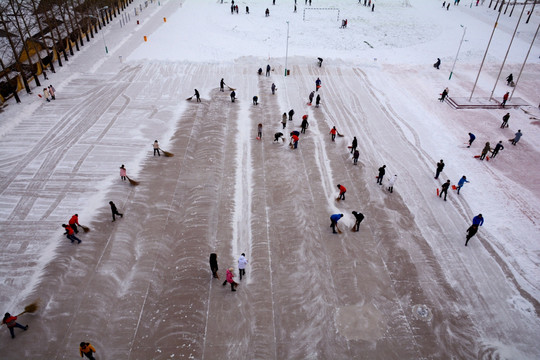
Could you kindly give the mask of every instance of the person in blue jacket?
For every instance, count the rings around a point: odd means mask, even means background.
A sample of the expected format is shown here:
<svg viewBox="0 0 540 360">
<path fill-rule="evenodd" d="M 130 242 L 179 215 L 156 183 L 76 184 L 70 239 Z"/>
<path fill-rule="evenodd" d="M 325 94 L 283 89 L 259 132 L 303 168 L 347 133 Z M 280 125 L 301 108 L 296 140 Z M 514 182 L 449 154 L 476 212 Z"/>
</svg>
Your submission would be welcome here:
<svg viewBox="0 0 540 360">
<path fill-rule="evenodd" d="M 467 180 L 465 175 L 463 175 L 461 179 L 458 181 L 457 188 L 457 194 L 459 194 L 460 190 L 463 186 L 465 183 L 469 183 L 469 181 Z"/>
<path fill-rule="evenodd" d="M 318 90 L 321 86 L 321 81 L 318 77 L 316 81 L 315 80 L 316 87 L 316 91 L 318 91 Z"/>
<path fill-rule="evenodd" d="M 472 133 L 468 133 L 469 137 L 469 145 L 466 147 L 470 148 L 470 147 L 476 138 L 476 136 Z"/>
<path fill-rule="evenodd" d="M 334 214 L 330 216 L 331 223 L 330 227 L 332 227 L 333 233 L 337 233 L 336 230 L 338 221 L 343 217 L 343 214 Z"/>
<path fill-rule="evenodd" d="M 481 213 L 473 218 L 473 225 L 480 226 L 482 226 L 484 221 L 484 218 L 483 218 Z"/>
</svg>

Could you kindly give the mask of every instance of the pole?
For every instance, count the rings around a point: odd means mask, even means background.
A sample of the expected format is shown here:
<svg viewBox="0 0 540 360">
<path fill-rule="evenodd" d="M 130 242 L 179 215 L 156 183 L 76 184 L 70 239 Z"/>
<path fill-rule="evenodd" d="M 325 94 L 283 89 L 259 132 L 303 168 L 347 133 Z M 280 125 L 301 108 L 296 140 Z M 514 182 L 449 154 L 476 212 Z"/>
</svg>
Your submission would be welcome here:
<svg viewBox="0 0 540 360">
<path fill-rule="evenodd" d="M 456 55 L 451 71 L 449 78 L 449 80 L 450 80 L 453 74 L 453 72 L 455 65 L 457 61 L 460 50 L 461 47 L 464 40 L 465 35 L 467 28 L 468 27 L 464 27 L 463 35 L 459 46 L 457 51 Z M 464 26 L 462 25 L 461 25 L 462 27 Z"/>
<path fill-rule="evenodd" d="M 502 63 L 497 77 L 494 86 L 490 95 L 490 99 L 489 100 L 491 101 L 499 79 L 501 74 L 508 55 L 510 49 L 512 44 L 523 14 L 528 1 L 529 0 L 526 0 L 523 7 L 522 12 L 521 12 L 514 31 L 510 42 L 507 49 L 505 56 Z"/>
<path fill-rule="evenodd" d="M 516 80 L 515 85 L 510 96 L 510 100 L 511 99 L 516 88 L 526 62 L 530 53 L 532 47 L 538 34 L 538 32 L 540 28 L 540 24 L 539 24 L 536 31 L 535 35 L 532 40 L 529 49 L 522 65 L 520 71 Z"/>
<path fill-rule="evenodd" d="M 286 51 L 285 68 L 285 72 L 284 76 L 287 76 L 287 69 L 288 53 L 288 49 L 289 31 L 289 21 L 287 21 L 287 34 L 286 47 Z"/>
<path fill-rule="evenodd" d="M 488 50 L 493 37 L 494 32 L 497 26 L 501 13 L 499 9 L 498 15 L 493 28 L 487 47 L 483 57 L 479 71 L 469 98 L 469 101 L 471 101 L 473 94 L 479 78 L 485 59 L 487 55 Z M 504 2 L 504 0 L 503 0 L 503 4 Z"/>
<path fill-rule="evenodd" d="M 105 48 L 106 54 L 108 54 L 108 48 L 105 40 L 104 31 L 102 31 L 102 35 Z M 101 11 L 108 9 L 108 6 L 106 6 L 104 7 L 99 9 L 100 15 L 102 15 Z"/>
</svg>

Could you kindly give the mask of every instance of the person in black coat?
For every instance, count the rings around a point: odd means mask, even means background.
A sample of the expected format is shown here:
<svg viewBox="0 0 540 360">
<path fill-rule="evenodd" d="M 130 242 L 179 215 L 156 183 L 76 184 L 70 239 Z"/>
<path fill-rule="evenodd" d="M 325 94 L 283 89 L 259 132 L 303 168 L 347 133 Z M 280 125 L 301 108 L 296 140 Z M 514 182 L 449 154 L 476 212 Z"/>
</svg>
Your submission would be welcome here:
<svg viewBox="0 0 540 360">
<path fill-rule="evenodd" d="M 385 165 L 384 165 L 378 169 L 379 175 L 378 173 L 377 182 L 380 185 L 382 185 L 382 180 L 385 174 Z"/>
<path fill-rule="evenodd" d="M 510 86 L 513 81 L 513 77 L 512 72 L 506 79 L 508 87 L 509 86 Z"/>
<path fill-rule="evenodd" d="M 289 120 L 291 121 L 293 120 L 293 116 L 295 112 L 293 111 L 295 110 L 291 109 L 288 114 L 289 116 Z"/>
<path fill-rule="evenodd" d="M 115 215 L 120 215 L 118 216 L 123 217 L 123 214 L 119 213 L 116 207 L 116 206 L 113 201 L 110 201 L 109 203 L 111 208 L 113 221 L 114 223 L 115 219 Z"/>
<path fill-rule="evenodd" d="M 468 228 L 466 232 L 467 232 L 466 241 L 465 246 L 467 246 L 469 240 L 477 233 L 478 229 L 478 225 L 473 224 Z"/>
<path fill-rule="evenodd" d="M 266 71 L 266 76 L 270 76 L 270 74 L 271 68 L 269 64 L 267 64 Z"/>
<path fill-rule="evenodd" d="M 235 91 L 232 91 L 230 95 L 232 103 L 233 102 L 235 102 L 236 96 L 236 95 Z"/>
<path fill-rule="evenodd" d="M 502 145 L 502 141 L 499 141 L 499 143 L 497 143 L 494 149 L 493 149 L 491 158 L 495 158 L 498 153 L 500 150 L 504 150 L 504 146 Z"/>
<path fill-rule="evenodd" d="M 354 153 L 355 149 L 356 151 L 357 145 L 357 140 L 355 136 L 353 139 L 350 153 Z"/>
<path fill-rule="evenodd" d="M 218 270 L 217 255 L 216 253 L 211 253 L 210 256 L 209 262 L 213 277 L 219 279 L 219 275 L 217 273 Z"/>
<path fill-rule="evenodd" d="M 441 62 L 440 58 L 437 58 L 437 61 L 434 65 L 435 68 L 438 69 L 439 69 L 439 67 L 441 63 Z"/>
<path fill-rule="evenodd" d="M 436 173 L 434 178 L 437 180 L 440 174 L 443 170 L 445 165 L 442 159 L 437 164 L 436 169 Z"/>
<path fill-rule="evenodd" d="M 356 221 L 354 227 L 353 226 L 353 231 L 359 231 L 359 227 L 361 222 L 363 221 L 364 217 L 365 216 L 361 213 L 354 211 L 352 211 L 352 213 L 355 217 Z"/>
<path fill-rule="evenodd" d="M 440 197 L 442 197 L 443 192 L 445 194 L 444 201 L 446 201 L 447 193 L 450 186 L 450 180 L 448 180 L 442 185 L 441 189 L 442 188 L 441 192 L 439 196 Z"/>
</svg>

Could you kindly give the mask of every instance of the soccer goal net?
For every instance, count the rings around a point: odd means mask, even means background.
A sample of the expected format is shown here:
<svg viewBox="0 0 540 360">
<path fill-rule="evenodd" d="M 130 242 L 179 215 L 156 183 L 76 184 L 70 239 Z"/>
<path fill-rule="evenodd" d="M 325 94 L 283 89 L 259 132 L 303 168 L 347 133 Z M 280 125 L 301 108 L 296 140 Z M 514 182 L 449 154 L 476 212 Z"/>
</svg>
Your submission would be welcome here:
<svg viewBox="0 0 540 360">
<path fill-rule="evenodd" d="M 317 20 L 321 20 L 336 19 L 338 22 L 340 18 L 340 10 L 336 8 L 315 8 L 307 7 L 309 8 L 304 8 L 303 13 L 303 21 Z"/>
</svg>

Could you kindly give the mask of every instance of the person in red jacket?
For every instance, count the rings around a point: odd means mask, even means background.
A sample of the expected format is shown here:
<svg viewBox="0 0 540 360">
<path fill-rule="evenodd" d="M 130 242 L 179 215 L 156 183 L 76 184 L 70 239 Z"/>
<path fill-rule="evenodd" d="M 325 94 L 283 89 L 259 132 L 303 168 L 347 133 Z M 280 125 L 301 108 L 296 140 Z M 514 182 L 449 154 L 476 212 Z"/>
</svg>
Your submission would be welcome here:
<svg viewBox="0 0 540 360">
<path fill-rule="evenodd" d="M 502 103 L 501 104 L 502 108 L 504 108 L 507 101 L 509 97 L 509 92 L 508 92 L 504 94 Z"/>
<path fill-rule="evenodd" d="M 25 332 L 28 328 L 28 325 L 24 326 L 23 326 L 16 322 L 17 318 L 17 316 L 13 316 L 9 313 L 5 313 L 5 315 L 2 321 L 2 324 L 6 324 L 11 334 L 11 338 L 15 338 L 14 329 L 16 327 L 23 329 Z"/>
<path fill-rule="evenodd" d="M 95 359 L 92 354 L 96 352 L 95 348 L 89 343 L 87 342 L 82 342 L 81 341 L 79 350 L 81 358 L 83 357 L 83 355 L 87 357 L 90 360 L 95 360 Z"/>
<path fill-rule="evenodd" d="M 292 148 L 295 149 L 296 149 L 298 144 L 299 138 L 296 134 L 294 134 L 291 136 L 293 145 Z"/>
<path fill-rule="evenodd" d="M 330 132 L 332 141 L 335 141 L 336 136 L 337 132 L 337 130 L 335 126 L 330 130 Z"/>
<path fill-rule="evenodd" d="M 74 214 L 71 218 L 68 223 L 71 227 L 75 233 L 76 234 L 78 234 L 79 230 L 78 232 L 77 224 L 79 227 L 80 225 L 78 222 L 78 214 Z"/>
<path fill-rule="evenodd" d="M 72 243 L 76 240 L 79 242 L 77 243 L 81 243 L 81 240 L 76 237 L 74 231 L 71 226 L 64 224 L 62 224 L 62 228 L 63 226 L 66 232 L 65 233 L 65 234 L 67 238 L 71 240 L 71 244 Z"/>
<path fill-rule="evenodd" d="M 234 281 L 234 272 L 233 274 L 234 269 L 232 267 L 226 270 L 226 279 L 223 283 L 222 285 L 224 286 L 228 283 L 232 284 L 231 285 L 231 291 L 236 291 L 236 287 L 239 285 Z"/>
<path fill-rule="evenodd" d="M 339 184 L 338 183 L 337 187 L 340 191 L 338 198 L 338 200 L 345 200 L 345 198 L 346 188 L 343 186 Z"/>
</svg>

